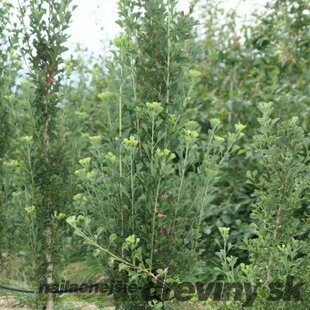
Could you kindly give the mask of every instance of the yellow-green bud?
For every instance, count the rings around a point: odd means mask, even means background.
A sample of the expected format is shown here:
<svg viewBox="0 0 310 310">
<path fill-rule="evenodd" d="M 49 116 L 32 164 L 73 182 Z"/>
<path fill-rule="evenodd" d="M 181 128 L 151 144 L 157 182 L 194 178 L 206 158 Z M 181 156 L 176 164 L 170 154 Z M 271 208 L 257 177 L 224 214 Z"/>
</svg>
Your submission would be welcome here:
<svg viewBox="0 0 310 310">
<path fill-rule="evenodd" d="M 128 236 L 125 240 L 125 242 L 128 244 L 138 244 L 140 240 L 140 238 L 138 238 L 134 235 L 132 235 Z"/>
<path fill-rule="evenodd" d="M 67 223 L 72 226 L 75 226 L 76 222 L 76 216 L 69 216 L 66 220 Z"/>
<path fill-rule="evenodd" d="M 185 142 L 188 143 L 189 143 L 195 140 L 199 135 L 199 134 L 196 130 L 184 129 L 185 138 Z"/>
<path fill-rule="evenodd" d="M 211 126 L 214 127 L 215 127 L 221 124 L 221 121 L 217 118 L 212 118 L 214 119 L 210 119 Z"/>
<path fill-rule="evenodd" d="M 230 231 L 230 227 L 219 227 L 219 231 L 222 233 L 228 233 Z"/>
<path fill-rule="evenodd" d="M 128 138 L 125 138 L 123 141 L 123 145 L 124 143 L 125 148 L 136 147 L 138 145 L 138 141 L 134 136 L 130 136 L 128 140 Z"/>
<path fill-rule="evenodd" d="M 31 213 L 33 213 L 35 211 L 36 207 L 37 206 L 33 205 L 31 206 L 25 207 L 25 211 L 30 214 Z"/>
<path fill-rule="evenodd" d="M 84 118 L 88 117 L 87 116 L 87 113 L 78 111 L 76 111 L 73 113 L 79 117 Z"/>
<path fill-rule="evenodd" d="M 215 135 L 214 138 L 215 141 L 221 143 L 225 141 L 226 140 L 222 137 Z"/>
<path fill-rule="evenodd" d="M 140 107 L 136 107 L 134 110 L 134 112 L 139 113 L 141 113 L 142 112 L 142 108 Z"/>
<path fill-rule="evenodd" d="M 87 201 L 87 197 L 86 197 L 81 193 L 79 193 L 73 196 L 73 200 L 78 201 Z"/>
<path fill-rule="evenodd" d="M 241 131 L 246 128 L 246 125 L 244 125 L 239 122 L 240 123 L 235 124 L 234 126 L 237 131 Z"/>
<path fill-rule="evenodd" d="M 115 163 L 117 159 L 115 154 L 111 153 L 113 152 L 108 152 L 105 156 L 106 159 L 112 163 Z"/>
<path fill-rule="evenodd" d="M 19 161 L 18 160 L 14 160 L 12 159 L 10 160 L 4 161 L 4 165 L 12 167 L 17 167 L 19 165 Z"/>
<path fill-rule="evenodd" d="M 97 135 L 99 136 L 90 136 L 88 137 L 90 141 L 95 143 L 100 141 L 101 140 L 101 136 Z"/>
<path fill-rule="evenodd" d="M 91 157 L 86 157 L 84 158 L 79 160 L 79 163 L 83 166 L 89 165 L 91 161 Z"/>
<path fill-rule="evenodd" d="M 24 136 L 19 139 L 22 141 L 27 142 L 31 142 L 33 138 L 32 136 Z"/>
<path fill-rule="evenodd" d="M 108 99 L 110 96 L 111 95 L 110 92 L 105 92 L 98 94 L 98 98 L 102 100 Z"/>
<path fill-rule="evenodd" d="M 197 70 L 189 70 L 189 73 L 191 77 L 195 78 L 199 78 L 201 76 L 201 72 Z"/>
<path fill-rule="evenodd" d="M 120 36 L 116 38 L 115 38 L 114 42 L 117 47 L 121 47 L 122 45 L 129 44 L 130 42 L 129 38 L 125 35 L 122 35 Z"/>
<path fill-rule="evenodd" d="M 159 102 L 146 102 L 146 106 L 149 110 L 153 110 L 159 113 L 163 110 L 163 108 Z"/>
</svg>

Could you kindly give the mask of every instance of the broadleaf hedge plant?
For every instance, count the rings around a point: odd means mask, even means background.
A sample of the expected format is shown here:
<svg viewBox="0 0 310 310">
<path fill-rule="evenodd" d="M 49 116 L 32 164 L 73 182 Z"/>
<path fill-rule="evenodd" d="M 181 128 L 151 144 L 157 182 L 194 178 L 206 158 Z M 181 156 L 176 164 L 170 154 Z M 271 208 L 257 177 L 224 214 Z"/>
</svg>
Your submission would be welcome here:
<svg viewBox="0 0 310 310">
<path fill-rule="evenodd" d="M 19 97 L 20 115 L 12 115 L 12 119 L 16 121 L 22 121 L 22 125 L 15 125 L 18 134 L 14 148 L 14 155 L 17 159 L 15 170 L 16 178 L 12 180 L 11 186 L 15 191 L 15 199 L 11 203 L 13 209 L 19 210 L 21 239 L 24 243 L 22 249 L 26 251 L 26 258 L 28 265 L 24 272 L 29 285 L 34 288 L 35 293 L 32 303 L 33 308 L 54 309 L 53 294 L 40 294 L 40 288 L 58 281 L 58 275 L 61 264 L 62 237 L 66 228 L 64 218 L 65 209 L 70 196 L 68 192 L 68 166 L 67 151 L 61 135 L 61 130 L 59 126 L 60 101 L 59 90 L 61 86 L 60 74 L 63 70 L 63 53 L 67 50 L 65 43 L 68 37 L 66 32 L 69 25 L 73 8 L 70 0 L 45 1 L 41 0 L 34 1 L 30 0 L 17 3 L 21 27 L 20 36 L 21 51 L 27 66 L 28 79 L 21 82 Z"/>
<path fill-rule="evenodd" d="M 289 309 L 297 302 L 306 305 L 308 301 L 309 289 L 304 281 L 309 278 L 309 220 L 308 214 L 309 202 L 308 190 L 310 181 L 309 158 L 309 144 L 301 127 L 297 115 L 286 121 L 271 117 L 274 108 L 272 103 L 262 103 L 258 106 L 263 116 L 258 119 L 260 126 L 258 134 L 254 136 L 253 153 L 257 161 L 257 170 L 248 173 L 249 182 L 255 184 L 257 201 L 253 204 L 251 216 L 252 222 L 251 227 L 256 238 L 245 239 L 245 244 L 249 254 L 250 265 L 241 265 L 244 276 L 252 283 L 262 283 L 262 287 L 258 289 L 255 304 L 258 309 L 265 309 L 269 301 L 277 301 L 280 308 Z M 290 289 L 294 285 L 300 286 L 299 293 Z"/>
<path fill-rule="evenodd" d="M 83 238 L 86 243 L 93 246 L 96 254 L 102 257 L 104 268 L 111 281 L 120 280 L 126 283 L 133 282 L 141 288 L 151 281 L 153 287 L 159 279 L 174 281 L 199 279 L 199 275 L 203 273 L 203 264 L 201 242 L 202 233 L 205 228 L 205 220 L 213 207 L 212 202 L 218 191 L 216 185 L 231 154 L 237 149 L 236 143 L 243 135 L 244 126 L 240 123 L 235 125 L 234 131 L 224 136 L 217 135 L 222 125 L 219 119 L 211 119 L 212 128 L 205 134 L 201 134 L 199 124 L 188 117 L 188 112 L 191 102 L 191 97 L 199 80 L 200 72 L 191 67 L 191 61 L 184 63 L 188 54 L 180 48 L 175 59 L 172 47 L 191 44 L 183 34 L 190 34 L 194 23 L 192 16 L 176 10 L 176 1 L 151 1 L 123 1 L 119 2 L 120 22 L 126 32 L 115 40 L 114 58 L 108 66 L 110 74 L 114 80 L 100 97 L 105 101 L 106 121 L 110 118 L 117 121 L 108 125 L 106 132 L 90 138 L 89 156 L 80 159 L 80 167 L 75 173 L 79 182 L 79 190 L 74 197 L 74 205 L 79 215 L 67 218 L 68 223 L 74 227 L 76 233 Z M 151 42 L 144 41 L 141 49 L 139 38 L 149 33 L 157 34 L 164 39 L 158 42 L 158 47 Z M 139 60 L 144 53 L 153 55 L 141 69 Z M 140 31 L 137 37 L 128 35 L 135 27 Z M 146 16 L 158 20 L 152 24 Z M 127 13 L 128 8 L 137 13 Z M 135 18 L 134 27 L 131 19 Z M 158 59 L 154 56 L 158 52 Z M 159 27 L 161 32 L 156 32 Z"/>
<path fill-rule="evenodd" d="M 258 132 L 254 137 L 249 152 L 256 162 L 256 170 L 247 172 L 248 182 L 255 186 L 255 200 L 251 206 L 251 217 L 252 221 L 250 225 L 252 236 L 243 240 L 243 246 L 238 247 L 248 250 L 249 260 L 244 263 L 238 263 L 237 257 L 231 254 L 233 248 L 238 246 L 229 242 L 229 227 L 221 227 L 220 231 L 224 244 L 221 248 L 217 254 L 221 262 L 220 267 L 215 268 L 215 271 L 230 283 L 251 284 L 253 289 L 251 294 L 243 305 L 251 306 L 255 309 L 265 309 L 270 307 L 276 309 L 290 309 L 298 304 L 301 309 L 306 309 L 309 302 L 309 287 L 306 282 L 309 277 L 309 218 L 308 213 L 309 203 L 308 190 L 310 181 L 309 172 L 309 144 L 296 116 L 288 120 L 283 120 L 271 117 L 274 107 L 272 102 L 259 104 L 259 109 L 262 115 L 258 120 L 260 126 Z M 241 304 L 236 302 L 228 307 L 239 309 Z M 221 304 L 223 309 L 229 305 Z"/>
</svg>

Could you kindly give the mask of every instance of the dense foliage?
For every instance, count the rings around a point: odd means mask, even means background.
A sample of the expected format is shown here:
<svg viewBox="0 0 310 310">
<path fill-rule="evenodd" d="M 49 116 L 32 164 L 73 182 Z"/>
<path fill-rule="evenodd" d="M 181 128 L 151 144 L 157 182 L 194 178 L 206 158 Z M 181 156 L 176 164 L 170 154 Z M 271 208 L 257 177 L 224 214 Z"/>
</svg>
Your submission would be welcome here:
<svg viewBox="0 0 310 310">
<path fill-rule="evenodd" d="M 248 304 L 255 309 L 289 309 L 297 304 L 306 310 L 310 294 L 307 285 L 300 285 L 300 294 L 281 287 L 303 282 L 309 275 L 309 59 L 309 6 L 306 0 L 269 1 L 265 9 L 252 16 L 250 21 L 240 21 L 235 10 L 225 11 L 220 1 L 191 1 L 186 12 L 178 10 L 178 0 L 118 0 L 119 23 L 123 32 L 111 44 L 111 53 L 104 57 L 94 57 L 80 47 L 65 60 L 69 26 L 75 8 L 71 0 L 24 0 L 14 7 L 6 1 L 0 0 L 0 7 L 0 254 L 0 283 L 33 290 L 34 294 L 15 294 L 16 302 L 34 309 L 67 309 L 88 307 L 85 300 L 101 308 L 112 302 L 117 309 L 182 308 L 238 309 L 245 304 L 238 300 L 238 285 L 251 284 L 257 288 Z M 91 284 L 100 280 L 112 284 L 117 281 L 136 286 L 137 292 L 114 292 L 112 297 L 64 294 L 60 296 L 40 293 L 40 288 L 66 281 Z M 222 302 L 214 291 L 213 301 L 207 298 L 202 302 L 198 292 L 191 292 L 191 301 L 179 302 L 180 292 L 163 302 L 164 291 L 183 283 L 206 283 L 224 280 Z M 226 284 L 235 285 L 234 295 L 227 297 Z"/>
</svg>

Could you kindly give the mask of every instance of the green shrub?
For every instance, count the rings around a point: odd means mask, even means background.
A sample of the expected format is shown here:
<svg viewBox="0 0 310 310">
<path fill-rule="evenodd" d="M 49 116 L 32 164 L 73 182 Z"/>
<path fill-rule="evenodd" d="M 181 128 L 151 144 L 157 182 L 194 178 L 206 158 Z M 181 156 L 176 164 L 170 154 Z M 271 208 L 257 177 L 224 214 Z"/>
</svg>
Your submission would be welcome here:
<svg viewBox="0 0 310 310">
<path fill-rule="evenodd" d="M 295 282 L 302 282 L 309 277 L 309 244 L 307 234 L 309 227 L 306 213 L 309 202 L 306 195 L 310 180 L 308 143 L 301 128 L 298 124 L 298 118 L 294 117 L 288 121 L 280 122 L 278 118 L 271 118 L 272 107 L 271 103 L 264 103 L 259 106 L 263 116 L 259 119 L 260 127 L 259 132 L 254 138 L 254 151 L 257 157 L 258 169 L 248 174 L 250 181 L 254 183 L 256 189 L 255 193 L 257 202 L 253 206 L 251 216 L 253 222 L 250 226 L 256 238 L 246 240 L 246 245 L 250 255 L 250 265 L 246 266 L 244 270 L 247 278 L 252 282 L 260 282 L 264 285 L 258 292 L 257 303 L 262 308 L 266 307 L 266 295 L 271 286 L 278 281 L 285 283 L 289 277 L 294 277 Z M 293 295 L 290 303 L 283 295 L 284 302 L 279 302 L 279 306 L 289 308 L 296 302 Z M 302 297 L 307 299 L 307 290 L 305 286 L 301 288 Z M 276 296 L 271 296 L 269 301 Z M 286 291 L 284 295 L 290 293 Z"/>
<path fill-rule="evenodd" d="M 79 179 L 80 191 L 74 197 L 76 211 L 82 215 L 68 218 L 68 222 L 74 227 L 77 234 L 83 237 L 86 243 L 94 246 L 103 257 L 104 267 L 111 280 L 134 281 L 141 287 L 159 275 L 176 280 L 195 280 L 203 273 L 203 261 L 200 256 L 202 233 L 206 226 L 205 220 L 212 211 L 212 202 L 217 193 L 216 185 L 231 153 L 236 149 L 235 143 L 243 134 L 244 126 L 238 123 L 235 127 L 234 132 L 222 137 L 217 134 L 221 126 L 219 119 L 211 120 L 212 127 L 207 135 L 200 134 L 199 124 L 187 118 L 186 110 L 201 74 L 193 69 L 188 72 L 166 70 L 171 60 L 176 67 L 184 57 L 180 54 L 174 59 L 172 55 L 161 58 L 165 65 L 159 66 L 156 62 L 148 64 L 150 70 L 156 72 L 152 78 L 157 77 L 156 83 L 148 80 L 150 73 L 139 73 L 139 61 L 132 63 L 132 49 L 138 41 L 133 41 L 127 36 L 123 35 L 116 39 L 113 64 L 109 68 L 116 80 L 111 83 L 109 92 L 102 94 L 112 119 L 117 119 L 103 135 L 91 137 L 90 156 L 80 159 L 80 168 L 75 173 Z M 155 16 L 162 23 L 163 35 L 171 34 L 171 38 L 165 38 L 166 48 L 161 47 L 163 52 L 175 45 L 176 37 L 173 32 L 190 32 L 183 23 L 184 13 L 176 13 L 174 0 L 168 7 L 161 6 L 159 1 L 144 4 L 145 16 Z M 157 22 L 151 25 L 156 28 L 150 30 L 149 20 L 141 19 L 141 26 L 138 21 L 135 25 L 155 32 L 158 26 Z M 178 87 L 167 87 L 167 80 L 180 79 Z M 156 52 L 152 41 L 149 47 L 143 46 L 151 55 Z M 157 89 L 155 85 L 164 85 L 165 95 Z M 144 98 L 154 98 L 159 101 L 142 102 Z M 139 79 L 144 80 L 142 86 L 138 83 Z M 123 0 L 119 6 L 122 10 Z M 178 41 L 177 46 L 184 43 Z"/>
<path fill-rule="evenodd" d="M 19 153 L 23 162 L 24 189 L 26 201 L 21 204 L 27 203 L 23 211 L 25 219 L 24 223 L 25 231 L 29 230 L 30 240 L 30 247 L 26 250 L 31 253 L 30 260 L 32 267 L 27 274 L 30 284 L 37 290 L 42 286 L 51 284 L 56 280 L 60 267 L 62 243 L 61 238 L 64 232 L 64 225 L 63 221 L 65 210 L 69 197 L 67 189 L 68 185 L 67 155 L 65 147 L 60 136 L 60 131 L 57 120 L 60 100 L 59 95 L 60 82 L 59 76 L 62 71 L 62 54 L 67 50 L 65 43 L 68 37 L 66 33 L 71 18 L 72 8 L 70 0 L 48 1 L 39 0 L 37 1 L 24 1 L 19 8 L 21 25 L 23 25 L 22 38 L 23 45 L 22 50 L 29 64 L 29 71 L 30 81 L 33 92 L 28 104 L 29 112 L 27 113 L 30 124 L 29 129 L 30 134 L 20 139 Z M 43 307 L 53 309 L 53 295 L 38 295 L 36 307 L 39 307 L 39 300 L 43 303 Z"/>
</svg>

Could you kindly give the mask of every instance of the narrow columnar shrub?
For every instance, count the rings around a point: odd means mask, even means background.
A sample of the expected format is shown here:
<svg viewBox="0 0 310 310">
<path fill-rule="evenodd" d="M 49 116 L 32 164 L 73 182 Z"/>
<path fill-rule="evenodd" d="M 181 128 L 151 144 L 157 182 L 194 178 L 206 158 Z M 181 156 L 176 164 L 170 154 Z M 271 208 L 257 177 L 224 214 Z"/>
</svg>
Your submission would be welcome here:
<svg viewBox="0 0 310 310">
<path fill-rule="evenodd" d="M 30 248 L 34 270 L 31 279 L 36 290 L 45 285 L 51 284 L 57 280 L 62 244 L 61 239 L 64 229 L 62 220 L 68 200 L 67 186 L 68 178 L 67 173 L 68 169 L 65 146 L 59 134 L 60 130 L 57 121 L 57 116 L 61 102 L 59 96 L 60 81 L 59 76 L 63 68 L 62 54 L 66 51 L 65 43 L 68 37 L 66 33 L 71 18 L 72 8 L 70 0 L 45 1 L 38 0 L 36 1 L 24 1 L 19 8 L 21 15 L 20 19 L 24 28 L 22 34 L 23 52 L 29 64 L 29 74 L 34 93 L 29 106 L 31 110 L 30 119 L 32 126 L 32 136 L 24 136 L 24 154 L 25 170 L 27 174 L 26 185 L 28 206 L 24 208 L 26 215 L 25 219 L 31 236 Z M 42 295 L 43 308 L 53 308 L 52 296 Z"/>
</svg>

